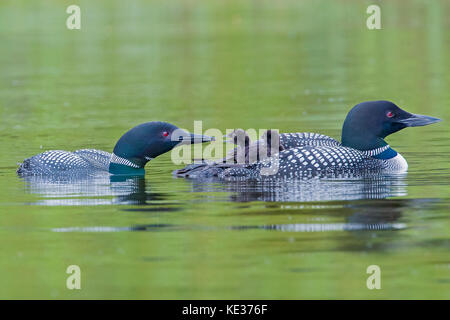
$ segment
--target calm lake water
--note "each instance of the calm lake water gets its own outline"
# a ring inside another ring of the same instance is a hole
[[[274,298],[279,299],[348,298],[450,298],[450,180],[449,147],[450,91],[450,1],[381,1],[382,30],[368,30],[365,25],[369,1],[171,1],[94,1],[77,1],[82,11],[81,31],[65,28],[67,1],[2,1],[0,5],[0,186],[0,298],[132,298],[136,299],[175,298]],[[192,131],[194,120],[203,120],[203,128],[275,128],[283,132],[318,132],[339,138],[342,123],[349,109],[360,101],[390,99],[408,111],[439,117],[444,121],[428,127],[408,128],[389,137],[386,141],[409,161],[408,174],[364,179],[278,183],[209,183],[173,178],[171,172],[176,168],[168,153],[150,162],[145,179],[118,181],[103,177],[70,183],[18,178],[15,172],[18,162],[43,150],[93,148],[110,151],[123,132],[144,121],[165,120]],[[81,266],[81,290],[66,289],[66,267],[73,264]],[[381,267],[381,290],[369,290],[366,286],[368,265]]]

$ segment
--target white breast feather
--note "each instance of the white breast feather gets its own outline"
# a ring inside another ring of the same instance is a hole
[[[397,153],[397,155],[393,158],[385,161],[389,162],[388,163],[388,169],[391,169],[397,172],[406,172],[408,168],[408,164],[404,157],[399,153]]]

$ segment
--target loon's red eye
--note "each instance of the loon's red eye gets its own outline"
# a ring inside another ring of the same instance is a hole
[[[164,137],[166,137],[170,134],[166,131],[164,131],[163,134]]]
[[[395,115],[390,111],[389,110],[386,114],[386,116],[389,118],[391,118]]]

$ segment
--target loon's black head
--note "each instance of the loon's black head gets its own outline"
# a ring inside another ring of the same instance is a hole
[[[139,125],[131,129],[122,136],[117,142],[113,151],[113,157],[109,169],[110,173],[117,174],[139,173],[143,174],[145,164],[152,159],[171,150],[179,144],[186,144],[208,142],[213,141],[212,137],[188,133],[174,125],[164,122],[148,122]]]
[[[412,114],[403,110],[390,101],[367,101],[359,104],[353,107],[348,114],[344,122],[342,130],[342,145],[360,150],[371,150],[388,145],[384,140],[385,137],[406,127],[422,126],[434,123],[440,121],[440,119],[424,115]]]

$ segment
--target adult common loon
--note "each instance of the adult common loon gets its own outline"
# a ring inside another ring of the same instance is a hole
[[[139,125],[129,130],[119,139],[114,148],[113,153],[92,149],[83,149],[72,152],[59,150],[53,150],[38,154],[32,157],[25,159],[18,169],[17,172],[19,176],[36,175],[57,175],[66,174],[73,175],[94,173],[99,171],[108,172],[112,174],[139,175],[145,174],[144,167],[148,161],[164,153],[169,151],[179,144],[208,142],[214,140],[211,137],[189,133],[169,123],[163,122],[148,122]]]
[[[386,143],[384,138],[406,127],[422,126],[441,121],[437,118],[408,113],[389,101],[369,101],[358,104],[351,109],[343,123],[341,143],[331,137],[314,133],[287,133],[279,135],[281,151],[271,157],[248,164],[215,164],[211,165],[195,164],[174,172],[175,176],[196,178],[216,176],[223,179],[237,179],[259,178],[266,176],[272,178],[309,178],[317,176],[331,176],[349,172],[354,173],[371,171],[396,172],[406,171],[408,167],[406,160]]]

